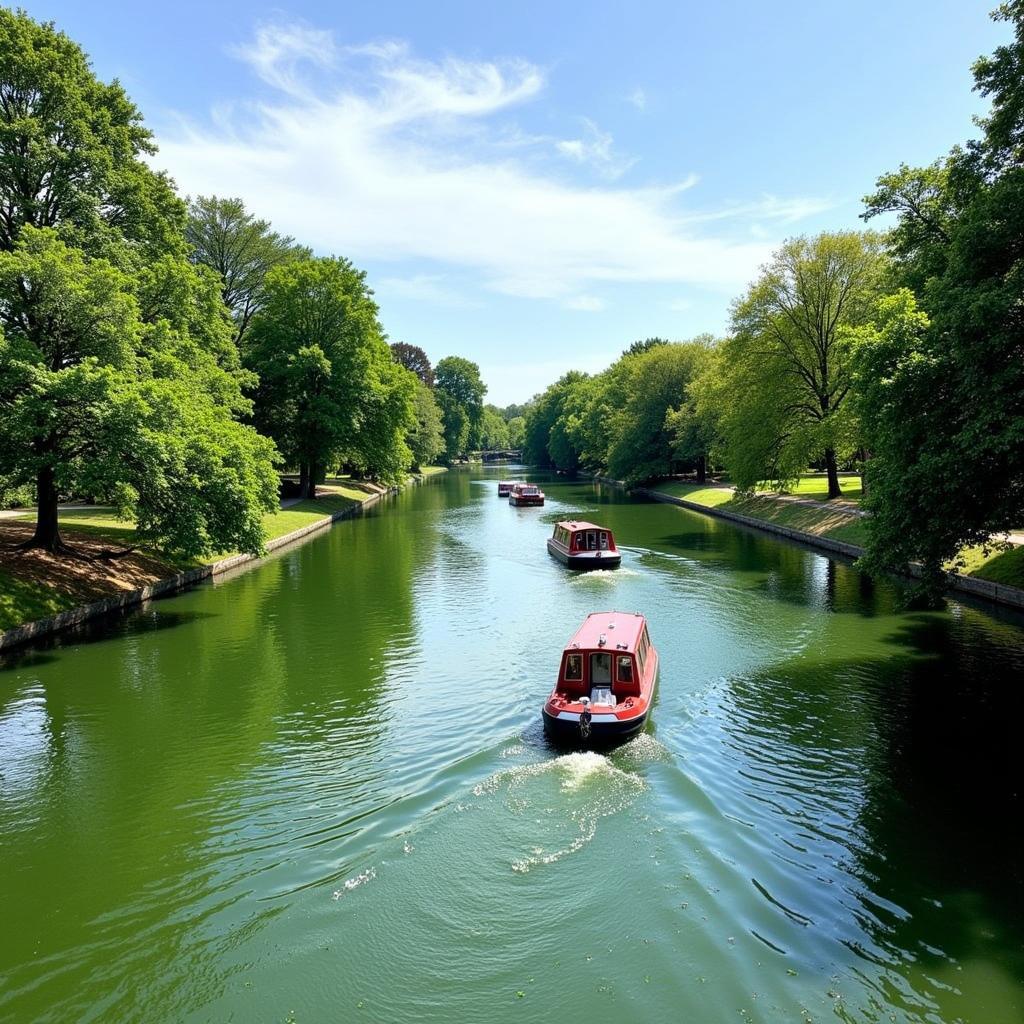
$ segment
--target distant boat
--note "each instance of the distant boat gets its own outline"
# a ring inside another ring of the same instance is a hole
[[[545,501],[545,494],[536,484],[514,483],[509,493],[509,504],[515,506],[543,506]]]
[[[647,721],[657,682],[659,655],[650,641],[645,617],[639,613],[613,612],[596,612],[588,616],[564,649],[554,687],[542,710],[545,733],[555,742],[575,746],[595,746],[625,740],[639,733]]]
[[[547,541],[547,548],[550,554],[571,568],[584,569],[606,569],[619,567],[622,557],[616,546],[612,532],[606,528],[584,521],[562,521],[555,524],[553,535]]]
[[[498,497],[508,497],[515,483],[512,481],[498,481]]]

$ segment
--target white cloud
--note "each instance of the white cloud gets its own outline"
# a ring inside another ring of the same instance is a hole
[[[784,224],[819,208],[815,201],[769,197],[710,214],[682,210],[679,196],[697,183],[694,175],[674,184],[630,188],[578,184],[565,177],[565,159],[550,167],[539,165],[535,146],[530,160],[516,159],[525,150],[509,144],[507,117],[495,126],[488,118],[537,98],[544,86],[544,72],[523,60],[426,62],[411,55],[405,44],[390,41],[340,48],[329,33],[300,25],[261,26],[251,44],[234,49],[272,91],[271,97],[221,108],[205,125],[180,121],[161,134],[158,160],[188,193],[240,195],[253,210],[320,252],[341,252],[356,260],[421,261],[478,275],[483,287],[512,295],[569,302],[610,282],[665,282],[736,290],[770,254],[772,243],[711,227],[722,218],[770,218]],[[595,125],[580,142],[579,159],[612,154]],[[426,294],[437,281],[414,279],[410,287]]]
[[[578,163],[592,165],[604,176],[612,180],[620,176],[637,161],[617,156],[613,150],[613,138],[611,134],[603,131],[589,118],[583,118],[583,137],[574,139],[556,141],[555,145],[558,152]]]
[[[382,298],[392,295],[440,306],[452,308],[475,308],[481,304],[446,285],[444,276],[432,274],[417,274],[410,277],[385,277],[375,282],[375,289]]]
[[[692,308],[693,303],[687,299],[676,299],[668,301],[667,308],[676,312],[683,312]]]
[[[597,312],[603,310],[606,305],[605,301],[596,296],[583,294],[571,297],[565,300],[563,304],[565,308],[576,311],[591,312]]]
[[[646,108],[647,98],[645,91],[641,88],[637,86],[625,99],[638,110],[642,111]]]

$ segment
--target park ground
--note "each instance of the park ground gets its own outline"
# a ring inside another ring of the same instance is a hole
[[[726,483],[697,484],[678,480],[664,481],[650,488],[707,507],[719,508],[818,536],[863,547],[868,536],[860,503],[862,495],[859,475],[841,474],[842,498],[827,499],[827,482],[822,474],[807,474],[784,495],[772,490],[772,482],[766,481],[754,494],[738,494]],[[963,566],[957,569],[965,575],[1024,589],[1024,545],[996,541],[987,551],[979,546],[962,552]]]
[[[113,510],[87,506],[63,508],[59,514],[62,537],[76,551],[77,557],[57,556],[41,550],[18,550],[17,545],[31,536],[35,518],[33,510],[13,510],[0,515],[0,632],[42,618],[110,596],[134,590],[201,564],[197,561],[182,561],[145,547],[110,559],[104,553],[128,549],[134,544],[135,524],[117,518]],[[317,499],[293,499],[282,502],[281,510],[264,516],[266,540],[271,541],[362,502],[384,488],[371,483],[343,478],[330,478],[318,488]],[[441,467],[425,467],[420,473],[425,476],[444,471]],[[210,558],[211,563],[234,553],[226,551]]]

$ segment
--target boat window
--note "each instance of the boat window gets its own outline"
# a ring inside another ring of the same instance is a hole
[[[596,531],[587,531],[587,541],[589,550],[597,550],[597,544]]]
[[[591,655],[590,670],[590,681],[592,687],[599,686],[610,686],[611,682],[611,659],[612,657],[610,653],[595,653]]]
[[[578,654],[568,654],[566,658],[564,677],[565,681],[582,681],[582,655]]]
[[[608,535],[606,531],[600,531],[600,549],[603,551],[607,551],[609,546],[608,541]]]
[[[618,661],[618,681],[625,683],[632,683],[633,679],[633,675],[632,658],[628,656],[619,656]]]
[[[582,533],[577,533],[574,538],[574,546],[576,550],[584,550],[584,538]]]

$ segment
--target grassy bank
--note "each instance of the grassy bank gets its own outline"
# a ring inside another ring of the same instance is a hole
[[[737,495],[731,488],[693,484],[680,481],[666,481],[656,485],[652,489],[707,507],[720,508],[753,518],[789,527],[806,533],[864,547],[867,540],[866,528],[862,517],[857,514],[857,499],[860,495],[859,478],[853,477],[853,481],[843,483],[843,498],[825,508],[802,504],[773,494]],[[980,546],[963,551],[964,567],[957,570],[965,575],[1024,589],[1024,547],[995,547],[986,552]],[[826,492],[824,482],[805,477],[790,493],[795,497],[824,501]]]
[[[112,510],[103,508],[63,509],[59,517],[63,539],[83,557],[56,556],[42,551],[18,551],[15,546],[30,537],[35,514],[27,511],[18,517],[0,520],[0,631],[110,596],[137,589],[201,564],[195,560],[181,560],[145,547],[115,559],[101,557],[105,550],[130,548],[135,542],[135,523],[118,518]],[[301,500],[264,517],[265,540],[271,541],[358,504],[386,488],[345,478],[329,478],[318,490],[318,498]],[[426,477],[444,471],[443,467],[424,467],[419,475]],[[213,562],[235,553],[224,551],[207,560]]]

